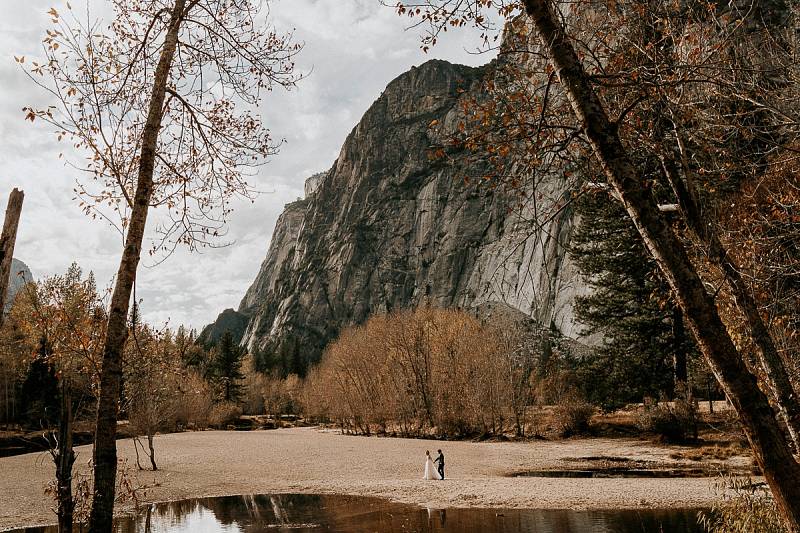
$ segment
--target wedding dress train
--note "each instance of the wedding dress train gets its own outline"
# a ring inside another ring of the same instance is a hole
[[[427,457],[425,464],[423,480],[442,480],[441,476],[435,466],[433,460],[429,457]]]

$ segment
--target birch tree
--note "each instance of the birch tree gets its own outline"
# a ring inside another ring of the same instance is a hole
[[[106,25],[87,14],[49,12],[53,23],[43,40],[44,61],[28,62],[31,79],[48,91],[55,104],[46,108],[25,107],[26,119],[44,121],[55,127],[55,134],[87,157],[77,166],[82,173],[75,188],[81,207],[92,217],[101,217],[115,225],[125,239],[110,304],[101,375],[94,448],[94,495],[88,530],[96,533],[111,532],[117,462],[115,437],[122,372],[122,352],[128,333],[127,318],[150,210],[158,207],[160,215],[149,254],[168,253],[182,243],[191,249],[214,244],[223,233],[224,224],[230,214],[231,197],[252,198],[254,190],[247,180],[278,146],[264,126],[257,110],[265,90],[295,84],[293,57],[299,49],[289,34],[277,33],[268,23],[268,5],[258,0],[109,0],[114,21]]]

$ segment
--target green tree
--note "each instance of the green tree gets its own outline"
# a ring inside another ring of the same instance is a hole
[[[237,402],[241,400],[244,391],[242,365],[245,353],[243,348],[235,344],[231,332],[226,330],[216,348],[211,370],[211,381],[217,387],[220,399],[224,401]]]
[[[576,316],[585,326],[585,334],[600,336],[603,340],[601,346],[579,364],[579,372],[588,400],[607,409],[616,408],[626,403],[642,401],[645,396],[657,398],[663,395],[671,396],[678,381],[686,381],[686,354],[694,348],[684,331],[682,317],[670,295],[669,287],[660,274],[654,260],[647,254],[635,228],[619,204],[611,201],[604,195],[587,195],[578,202],[577,207],[582,223],[573,237],[571,253],[581,273],[592,290],[591,294],[578,298],[576,304]]]
[[[260,349],[256,349],[253,354],[253,366],[256,371],[265,374],[270,373],[277,365],[276,360],[270,352]]]
[[[35,357],[31,360],[26,377],[20,389],[19,403],[21,416],[20,421],[24,426],[37,429],[49,428],[56,424],[59,419],[60,403],[59,385],[53,365],[50,360],[50,348],[45,337],[41,337]]]

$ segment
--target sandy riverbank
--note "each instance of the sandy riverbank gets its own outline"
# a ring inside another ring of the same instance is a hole
[[[576,439],[556,442],[496,443],[453,442],[345,436],[312,428],[241,432],[209,431],[157,436],[156,449],[160,471],[138,473],[139,482],[154,485],[147,490],[146,501],[178,500],[192,497],[280,492],[327,493],[374,496],[436,508],[459,507],[575,508],[697,507],[708,506],[718,497],[713,490],[714,478],[652,479],[591,479],[508,477],[509,473],[525,470],[575,468],[586,457],[608,456],[677,464],[669,455],[681,449],[630,439]],[[55,521],[50,502],[43,492],[54,471],[48,454],[31,454],[0,459],[0,530]],[[447,457],[447,481],[421,482],[424,452],[442,447]],[[77,467],[84,470],[91,455],[91,447],[78,447]],[[134,449],[131,440],[119,441],[120,455],[134,462]],[[750,461],[741,457],[728,460],[741,466]]]

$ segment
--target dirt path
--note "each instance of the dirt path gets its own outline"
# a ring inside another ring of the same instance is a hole
[[[330,493],[383,497],[401,502],[439,508],[462,507],[575,508],[706,507],[716,498],[711,478],[662,479],[590,479],[506,477],[513,471],[558,468],[575,468],[581,457],[612,456],[644,461],[675,462],[668,456],[680,447],[663,447],[635,440],[619,439],[579,439],[556,442],[504,443],[451,442],[347,436],[311,428],[281,430],[241,432],[208,431],[164,435],[156,438],[156,450],[160,471],[138,473],[138,482],[156,485],[147,490],[146,501],[178,500],[193,497],[279,492]],[[0,530],[53,522],[55,517],[42,490],[54,472],[48,454],[29,454],[0,459]],[[425,449],[433,452],[441,446],[447,458],[447,480],[421,482]],[[80,447],[76,466],[85,471],[91,454],[91,447]],[[120,456],[135,460],[131,440],[119,441]],[[733,459],[741,465],[746,459]]]

